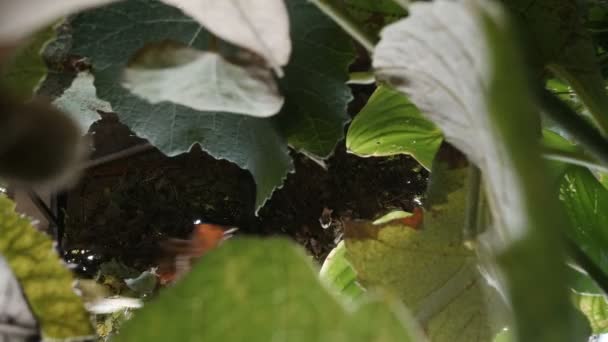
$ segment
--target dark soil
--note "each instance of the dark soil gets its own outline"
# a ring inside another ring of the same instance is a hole
[[[141,269],[154,265],[159,257],[158,242],[169,237],[188,237],[196,219],[240,228],[238,234],[271,235],[289,236],[304,246],[320,263],[340,238],[342,217],[373,219],[393,209],[412,210],[426,188],[428,173],[413,159],[407,156],[383,158],[361,158],[347,153],[342,142],[327,162],[325,168],[301,154],[292,153],[297,171],[288,176],[283,187],[276,191],[256,217],[254,213],[255,184],[249,173],[228,162],[214,159],[197,148],[185,154],[170,159],[153,148],[130,157],[101,165],[88,170],[77,187],[68,194],[64,250],[81,249],[89,250],[101,258],[97,262],[115,258],[130,266]],[[108,115],[92,127],[95,149],[94,159],[146,142],[136,137],[112,115]],[[369,87],[354,87],[355,100],[351,103],[351,112],[357,112],[369,95]],[[325,230],[319,221],[323,215],[322,221],[330,226]]]

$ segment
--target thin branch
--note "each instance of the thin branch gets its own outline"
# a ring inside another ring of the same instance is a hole
[[[480,229],[478,228],[480,209],[479,211],[480,197],[481,199],[480,192],[482,191],[481,184],[481,173],[478,167],[471,163],[470,162],[468,169],[468,183],[467,188],[468,188],[465,218],[464,235],[464,241],[474,241],[478,234]]]
[[[126,158],[149,150],[154,149],[154,147],[149,143],[144,143],[113,153],[112,153],[88,162],[82,168],[86,169],[94,168],[101,165],[117,160]]]
[[[361,85],[372,84],[376,82],[375,76],[373,72],[351,72],[349,75],[349,79],[346,84],[359,84]]]
[[[324,13],[328,16],[343,29],[363,46],[368,52],[372,53],[378,40],[360,27],[352,17],[341,8],[332,3],[328,0],[310,0],[310,2],[314,4]]]
[[[590,123],[584,119],[556,96],[546,89],[542,89],[539,94],[540,103],[546,115],[552,119],[562,129],[570,134],[585,150],[588,153],[603,165],[608,166],[608,142],[600,132]]]

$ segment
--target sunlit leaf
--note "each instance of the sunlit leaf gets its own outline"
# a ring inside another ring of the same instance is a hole
[[[302,342],[379,341],[424,341],[404,310],[381,301],[367,302],[353,311],[347,311],[318,280],[317,273],[301,250],[288,241],[273,239],[237,239],[228,242],[222,247],[206,255],[191,273],[174,286],[161,292],[157,299],[149,303],[130,321],[126,323],[115,341],[176,341],[191,340],[193,335],[199,341],[279,341]]]
[[[452,2],[439,0],[432,3],[415,3],[410,6],[410,16],[386,28],[375,52],[374,66],[378,76],[409,96],[412,102],[442,129],[446,140],[462,151],[481,169],[488,188],[488,201],[492,209],[494,225],[493,251],[503,273],[517,326],[514,330],[520,341],[567,341],[580,340],[588,336],[583,319],[568,301],[567,276],[559,231],[565,230],[565,220],[551,192],[540,157],[539,138],[539,118],[531,98],[524,66],[511,33],[508,21],[502,10],[494,4],[481,1]]]
[[[350,264],[345,257],[346,249],[344,241],[341,241],[329,254],[324,262],[320,272],[320,278],[339,294],[343,295],[347,302],[354,301],[362,296],[365,291],[357,282],[357,277],[355,272]]]
[[[598,334],[608,333],[608,302],[604,294],[588,294],[574,293],[574,299],[577,306],[586,316],[589,320],[593,333]]]
[[[398,154],[410,154],[426,168],[430,169],[436,153],[442,141],[442,133],[432,122],[428,121],[412,103],[408,101],[407,97],[395,90],[382,86],[376,90],[364,108],[356,116],[349,128],[346,140],[346,145],[349,151],[360,156],[386,156]]]
[[[241,61],[237,64],[230,62],[217,53],[198,51],[187,46],[169,42],[149,45],[138,52],[125,71],[123,85],[128,90],[154,104],[168,101],[202,111],[220,111],[251,115],[257,117],[268,117],[278,113],[285,101],[278,91],[277,85],[271,71],[263,66],[257,65],[255,61]]]
[[[478,271],[478,263],[475,251],[465,247],[462,233],[465,221],[466,187],[466,168],[447,171],[444,164],[433,169],[432,185],[424,222],[424,228],[418,230],[395,221],[379,224],[363,221],[347,222],[345,233],[347,256],[357,273],[359,281],[368,289],[382,287],[393,290],[424,326],[430,340],[434,342],[449,341],[491,341],[502,326],[492,322],[501,306],[494,289],[490,287]]]
[[[29,219],[21,216],[14,211],[14,203],[0,194],[0,252],[14,273],[24,292],[33,313],[40,325],[44,337],[57,339],[90,336],[93,332],[88,315],[85,310],[81,298],[74,293],[72,286],[74,279],[54,250],[53,241],[33,227]]]

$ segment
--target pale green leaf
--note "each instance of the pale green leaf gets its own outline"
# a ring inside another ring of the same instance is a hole
[[[14,211],[15,204],[5,197],[0,195],[0,253],[5,259],[22,287],[32,311],[41,326],[42,333],[45,338],[59,339],[89,336],[93,334],[88,315],[84,308],[82,300],[74,292],[72,287],[74,280],[70,272],[59,258],[54,248],[52,240],[34,228],[28,218],[21,216]]]
[[[364,221],[346,222],[346,239],[347,257],[357,272],[359,280],[367,289],[381,287],[393,290],[424,326],[430,340],[434,342],[449,341],[491,341],[500,329],[492,321],[501,304],[494,289],[489,286],[479,272],[475,252],[465,247],[462,234],[467,191],[464,187],[466,168],[447,172],[436,167],[431,181],[435,189],[430,192],[430,206],[426,212],[423,229],[418,230],[393,221],[379,225]]]
[[[242,60],[235,64],[227,60],[217,53],[198,51],[187,46],[169,42],[148,45],[138,52],[125,71],[122,85],[136,95],[154,104],[167,101],[186,106],[199,111],[222,111],[250,115],[256,117],[268,117],[278,113],[283,105],[284,99],[279,93],[273,74],[270,70],[251,61]]]
[[[249,341],[254,342],[281,341],[298,342],[383,341],[388,342],[425,341],[402,308],[378,301],[365,303],[353,311],[346,310],[318,280],[316,272],[305,253],[289,241],[276,239],[237,239],[232,240],[205,256],[188,275],[173,287],[164,290],[131,320],[125,324],[115,341],[230,341]]]
[[[577,307],[587,316],[594,334],[599,334],[608,333],[608,302],[604,294],[592,294],[574,293],[573,297]]]
[[[411,155],[426,168],[430,170],[433,160],[442,141],[442,133],[434,124],[426,119],[415,106],[402,93],[382,85],[374,93],[364,108],[357,115],[349,127],[346,140],[347,149],[351,152],[363,157],[372,156],[388,156],[398,154],[406,154]]]
[[[320,272],[320,278],[339,294],[343,295],[347,302],[351,302],[356,300],[361,297],[365,291],[357,282],[357,275],[348,261],[345,256],[346,250],[344,241],[341,241],[329,254],[326,258]]]

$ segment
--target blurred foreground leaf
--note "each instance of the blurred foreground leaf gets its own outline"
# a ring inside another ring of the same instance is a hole
[[[63,339],[90,336],[93,332],[89,317],[84,308],[81,298],[77,296],[72,287],[74,280],[70,272],[59,258],[54,249],[53,242],[45,235],[34,228],[28,218],[21,216],[14,211],[14,203],[0,194],[0,253],[5,259],[22,287],[30,307],[39,323],[44,337],[51,339]]]

